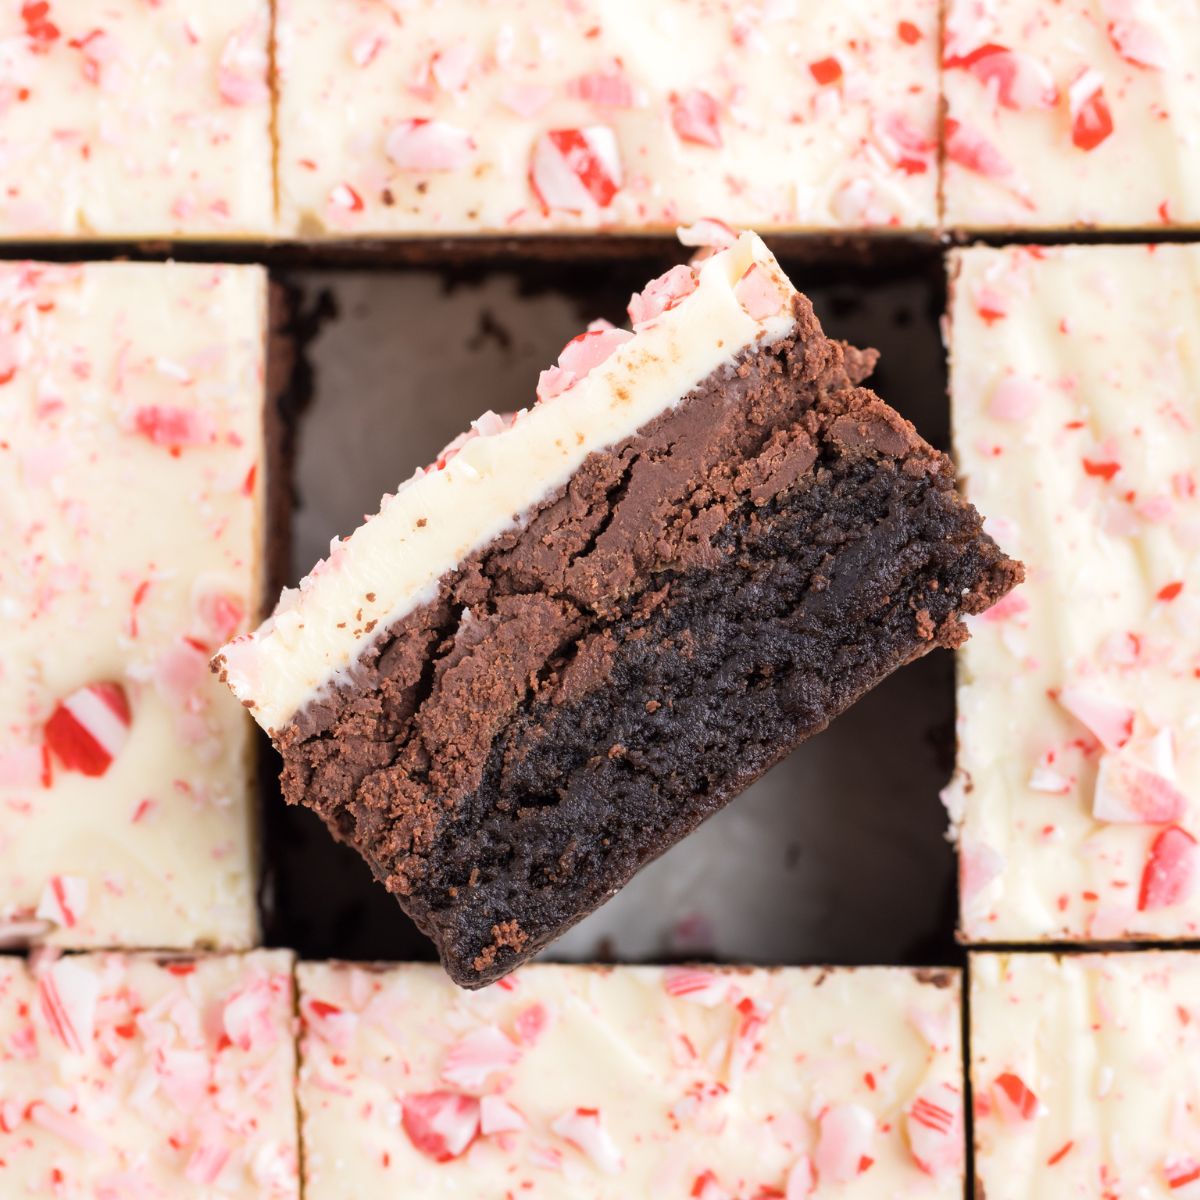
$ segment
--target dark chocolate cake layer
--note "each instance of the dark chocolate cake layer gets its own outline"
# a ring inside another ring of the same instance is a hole
[[[567,486],[443,580],[437,597],[382,633],[358,663],[353,681],[306,708],[276,738],[285,758],[284,795],[316,809],[336,835],[355,846],[438,947],[449,973],[464,986],[481,986],[508,972],[614,893],[634,874],[894,669],[936,645],[955,646],[966,636],[959,617],[988,607],[1020,579],[1020,570],[981,531],[979,516],[956,494],[950,462],[859,382],[874,357],[828,341],[802,299],[791,337],[711,376],[680,403],[621,444],[589,457]]]

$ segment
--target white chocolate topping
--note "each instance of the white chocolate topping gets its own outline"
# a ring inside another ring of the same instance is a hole
[[[283,597],[275,613],[258,631],[226,645],[219,659],[226,681],[265,729],[279,731],[307,703],[346,675],[371,638],[435,596],[439,581],[465,557],[489,543],[567,481],[589,455],[621,441],[684,398],[699,383],[750,346],[775,342],[792,328],[794,290],[761,240],[747,233],[694,269],[681,265],[654,282],[631,302],[635,332],[598,328],[572,341],[539,385],[540,402],[511,420],[488,414],[475,423],[475,435],[449,448],[432,468],[413,477],[352,535],[333,544],[330,557]]]
[[[269,235],[274,225],[268,37],[270,24],[269,0],[222,0],[199,4],[175,0],[15,0],[0,9],[0,240],[168,237],[242,238]]]
[[[154,958],[106,953],[42,959],[31,969],[18,958],[0,957],[0,1193],[6,1197],[61,1197],[85,1200],[295,1200],[299,1197],[294,1089],[295,1052],[292,1034],[292,955],[286,951],[261,951],[245,955],[158,962]]]
[[[540,1200],[626,1200],[630,1197],[837,1197],[851,1200],[959,1198],[963,1189],[963,1135],[958,977],[940,972],[940,985],[908,970],[528,967],[477,993],[462,993],[435,966],[413,965],[378,970],[339,964],[301,964],[298,969],[302,1029],[300,1085],[306,1196],[311,1200],[407,1193],[425,1198],[511,1195]]]
[[[987,516],[987,529],[1027,567],[1028,582],[977,619],[959,661],[959,776],[946,795],[961,835],[961,929],[971,941],[1110,940],[1121,938],[1194,938],[1200,928],[1200,571],[1200,246],[1144,246],[972,249],[952,255],[951,384],[956,451],[967,495]]]
[[[169,264],[65,266],[11,262],[0,267],[0,810],[0,941],[39,936],[62,946],[245,947],[256,940],[252,726],[209,674],[208,656],[259,611],[262,592],[263,410],[266,280],[260,268]]]
[[[731,223],[760,229],[931,228],[936,224],[938,6],[935,0],[911,0],[900,9],[881,0],[784,0],[699,4],[684,0],[510,0],[417,0],[389,7],[372,0],[281,0],[278,23],[281,231],[294,236],[426,235],[608,229],[666,231],[714,212]]]
[[[1200,1073],[1200,954],[1152,952],[1058,956],[1043,953],[971,955],[971,1065],[978,1193],[990,1200],[1061,1200],[1065,1197],[1137,1197],[1141,1200],[1193,1200],[1200,1192],[1200,1123],[1196,1118]]]

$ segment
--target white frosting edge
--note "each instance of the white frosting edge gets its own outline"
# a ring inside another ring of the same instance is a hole
[[[331,552],[294,590],[286,588],[274,613],[257,630],[226,645],[217,658],[228,686],[267,732],[280,731],[300,710],[339,681],[376,636],[436,596],[440,580],[465,558],[513,527],[543,499],[565,485],[590,454],[620,442],[683,399],[700,382],[752,345],[777,342],[792,329],[794,289],[759,236],[744,232],[733,245],[705,260],[698,268],[698,287],[675,307],[655,318],[567,391],[525,412],[505,431],[471,440],[442,469],[418,473],[347,538],[333,541]],[[734,288],[754,263],[770,276],[786,303],[764,319],[751,317]]]

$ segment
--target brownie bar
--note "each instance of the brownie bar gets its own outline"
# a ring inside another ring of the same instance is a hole
[[[857,387],[875,358],[826,339],[807,301],[793,292],[750,305],[766,312],[783,302],[769,339],[754,338],[634,431],[595,449],[512,524],[477,544],[396,620],[376,623],[381,552],[401,555],[368,524],[334,552],[260,633],[226,648],[217,663],[281,748],[285,797],[316,809],[336,835],[354,846],[436,944],[451,975],[464,986],[482,986],[535,953],[895,668],[935,645],[957,645],[965,635],[959,615],[986,607],[1015,583],[1020,571],[981,533],[978,515],[957,497],[950,464],[872,393]],[[635,321],[635,335],[612,354],[622,361],[581,401],[569,391],[464,451],[472,460],[419,478],[378,516],[401,536],[397,507],[422,535],[428,522],[460,520],[480,470],[505,475],[494,463],[510,444],[531,446],[558,404],[593,416],[601,386],[616,409],[650,387],[655,324]],[[706,264],[694,308],[675,323],[686,331],[706,320],[716,277],[755,281],[754,270],[779,271],[759,242],[742,238],[722,260]],[[355,624],[354,662],[311,692],[295,687],[347,623]],[[443,482],[461,506],[449,516],[421,505]]]

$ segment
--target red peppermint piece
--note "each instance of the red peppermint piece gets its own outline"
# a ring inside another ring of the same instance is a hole
[[[586,1155],[601,1172],[610,1175],[620,1174],[623,1162],[617,1146],[604,1126],[599,1109],[591,1108],[578,1108],[564,1114],[552,1123],[552,1130]]]
[[[730,1193],[722,1187],[717,1176],[710,1170],[706,1170],[694,1179],[689,1195],[696,1200],[731,1200]]]
[[[1177,821],[1185,814],[1188,806],[1187,797],[1165,776],[1125,756],[1105,753],[1100,760],[1093,801],[1093,814],[1098,820],[1117,823],[1136,823],[1165,824]]]
[[[649,283],[642,291],[631,296],[627,309],[631,322],[635,329],[674,307],[694,291],[698,285],[698,278],[690,266],[679,264]]]
[[[100,990],[100,980],[96,973],[73,958],[62,958],[51,965],[38,979],[38,993],[41,1012],[52,1034],[70,1051],[82,1053],[90,1046],[93,1038],[96,1006]]]
[[[809,63],[809,71],[818,84],[822,86],[827,86],[837,82],[843,77],[843,71],[839,61],[836,57],[831,56]]]
[[[473,1097],[455,1093],[441,1091],[404,1096],[402,1123],[409,1140],[418,1151],[438,1162],[447,1162],[459,1157],[466,1151],[478,1135],[480,1128],[480,1103]]]
[[[943,1082],[927,1088],[916,1096],[906,1114],[906,1130],[910,1152],[919,1169],[931,1176],[937,1178],[958,1174],[964,1160],[965,1148],[962,1099],[959,1091],[948,1083]]]
[[[964,168],[991,179],[1004,179],[1012,173],[1011,165],[998,149],[978,131],[953,118],[947,117],[944,124],[944,145],[946,157]]]
[[[777,281],[758,263],[753,263],[734,287],[735,297],[753,320],[762,321],[779,313],[784,307],[787,297]]]
[[[1002,106],[1016,110],[1054,107],[1059,97],[1059,92],[1047,67],[1039,60],[1025,53],[1013,50],[1001,45],[988,43],[965,55],[948,58],[944,64],[947,69],[964,69],[986,87],[994,89],[996,99]]]
[[[86,879],[74,876],[55,875],[50,877],[42,892],[35,914],[39,918],[52,921],[64,928],[74,928],[86,909],[88,888]]]
[[[822,1185],[844,1183],[851,1181],[864,1170],[862,1163],[873,1161],[869,1153],[875,1132],[875,1120],[870,1111],[859,1105],[850,1103],[827,1108],[820,1118],[818,1141],[814,1159],[817,1176]]]
[[[157,445],[173,448],[211,444],[216,438],[216,429],[210,414],[192,409],[168,405],[144,405],[135,409],[132,415],[132,430]]]
[[[717,101],[709,94],[698,88],[684,93],[672,93],[670,97],[672,121],[675,131],[682,140],[715,148],[721,147],[722,140],[719,128],[719,111]]]
[[[922,38],[921,30],[914,23],[907,21],[899,22],[897,31],[901,41],[909,45],[913,45],[919,42]]]
[[[1198,849],[1196,839],[1178,825],[1171,825],[1158,834],[1151,845],[1144,868],[1139,892],[1138,911],[1148,911],[1178,905],[1190,897],[1194,889]]]
[[[541,373],[537,390],[539,400],[546,400],[562,393],[587,376],[591,370],[605,361],[621,345],[634,336],[630,331],[609,327],[590,330],[571,340],[559,355],[558,365]]]
[[[336,185],[331,189],[329,197],[330,204],[336,208],[347,212],[356,213],[364,210],[365,204],[360,194],[350,184],[342,183]]]
[[[530,173],[530,185],[545,211],[556,210],[578,213],[587,213],[608,207],[621,187],[622,173],[616,136],[610,127],[598,125],[577,129],[549,130],[536,140],[532,154]]]
[[[668,995],[707,1007],[713,1007],[729,998],[730,978],[715,971],[686,967],[673,967],[666,970],[663,977],[663,986]]]
[[[56,706],[45,726],[46,744],[64,768],[92,777],[103,776],[122,749],[127,739],[131,722],[131,713],[124,688],[118,683],[102,682],[89,685],[72,693]]]
[[[1182,581],[1172,581],[1161,588],[1156,595],[1156,599],[1161,602],[1170,602],[1177,598],[1183,590],[1184,585]]]
[[[995,1079],[993,1086],[994,1098],[997,1114],[1002,1121],[1012,1124],[1030,1121],[1038,1116],[1040,1109],[1038,1098],[1016,1073],[1003,1073]]]
[[[715,218],[702,218],[690,225],[677,227],[676,234],[682,245],[707,249],[716,252],[727,248],[737,242],[738,233],[726,223]]]
[[[454,1086],[474,1090],[481,1089],[490,1076],[515,1064],[521,1058],[521,1050],[497,1026],[489,1025],[474,1031],[461,1039],[449,1049],[441,1074],[443,1079]]]
[[[1129,19],[1111,21],[1108,27],[1108,37],[1119,56],[1136,66],[1153,69],[1164,69],[1169,63],[1170,56],[1166,44],[1153,29],[1141,22]]]
[[[1106,482],[1111,481],[1119,472],[1121,468],[1119,463],[1111,461],[1100,461],[1082,458],[1082,464],[1085,474],[1102,479]]]
[[[1090,730],[1106,749],[1111,751],[1119,749],[1129,741],[1133,733],[1135,714],[1134,710],[1100,695],[1076,687],[1064,687],[1059,693],[1057,701]]]
[[[1075,146],[1085,151],[1091,151],[1105,141],[1113,132],[1114,126],[1103,88],[1103,79],[1099,72],[1093,69],[1086,69],[1069,85],[1068,94],[1072,123],[1072,141]]]
[[[47,53],[52,43],[61,36],[59,28],[49,19],[50,5],[46,0],[39,0],[39,2],[26,2],[21,5],[21,16],[25,26],[26,34],[31,40],[34,53]]]
[[[385,149],[387,156],[398,169],[405,171],[447,171],[459,169],[470,161],[476,148],[475,142],[467,131],[443,121],[420,118],[412,118],[399,123],[392,128],[386,140]]]
[[[245,607],[240,597],[231,593],[223,592],[205,592],[196,599],[196,611],[205,633],[216,644],[222,644],[230,639],[241,627],[245,614]]]
[[[1168,1159],[1163,1166],[1163,1177],[1171,1191],[1181,1189],[1200,1180],[1200,1164],[1194,1159],[1186,1157]]]
[[[567,93],[573,97],[601,107],[630,108],[634,103],[634,94],[632,86],[625,74],[618,69],[606,72],[592,72],[578,77],[567,84]]]

